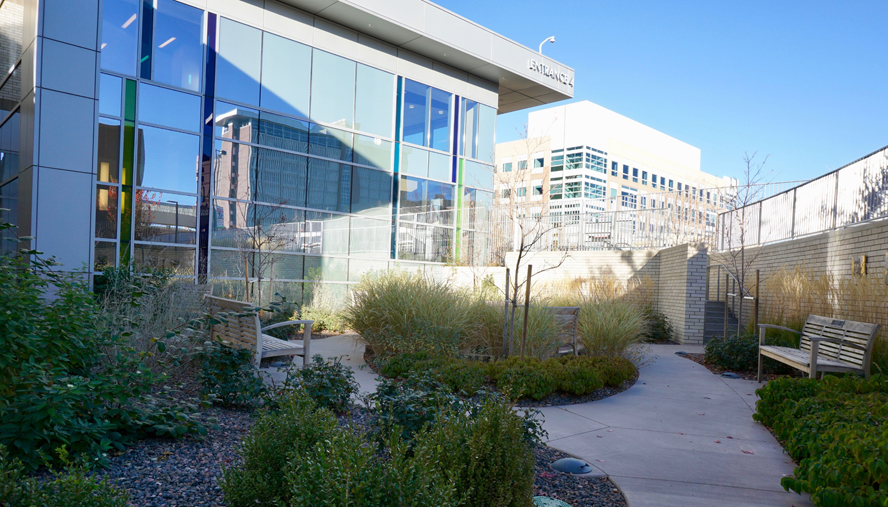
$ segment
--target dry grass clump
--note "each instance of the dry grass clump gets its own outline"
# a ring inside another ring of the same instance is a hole
[[[854,276],[840,277],[830,273],[814,272],[806,265],[796,265],[791,268],[786,266],[769,276],[764,284],[761,321],[800,329],[810,314],[842,319],[882,324],[873,352],[873,362],[875,371],[888,372],[888,286],[885,282],[885,272],[872,272],[865,276]]]
[[[560,330],[554,316],[545,307],[545,302],[532,303],[529,310],[527,336],[524,355],[542,360],[552,356],[561,344],[559,338]],[[479,300],[475,310],[479,325],[471,337],[468,348],[471,352],[498,357],[502,356],[504,317],[504,304],[486,303]],[[523,308],[517,307],[515,316],[514,333],[512,348],[513,355],[519,354],[522,339],[524,316]]]

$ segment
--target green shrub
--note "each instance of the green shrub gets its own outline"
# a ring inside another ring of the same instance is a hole
[[[536,400],[540,400],[553,393],[557,386],[555,376],[538,365],[524,364],[504,369],[498,379],[498,387],[512,398],[516,400],[526,396]]]
[[[644,317],[647,322],[647,326],[644,335],[644,341],[648,343],[668,343],[673,341],[674,337],[673,328],[667,317],[663,314],[654,310],[652,307],[648,306],[644,310]]]
[[[366,276],[354,290],[356,298],[343,312],[346,325],[360,334],[374,352],[382,357],[408,352],[427,352],[434,356],[455,357],[466,345],[478,324],[473,319],[474,298],[460,290],[455,289],[448,284],[402,271],[390,271]]]
[[[436,420],[441,410],[447,407],[461,405],[460,400],[449,392],[447,388],[427,372],[411,374],[404,383],[387,378],[380,382],[375,393],[371,394],[370,399],[374,402],[379,435],[388,435],[396,428],[400,428],[401,436],[410,440],[418,433]]]
[[[599,301],[587,300],[582,303],[578,323],[578,335],[587,353],[591,355],[600,355],[613,357],[622,356],[629,348],[638,343],[644,338],[646,330],[646,321],[643,313],[636,304],[616,299],[604,299]]]
[[[291,368],[287,376],[287,384],[293,387],[301,388],[321,407],[331,410],[336,413],[343,413],[347,411],[350,405],[351,397],[359,393],[359,387],[350,368],[341,364],[339,358],[326,361],[319,355],[315,355],[307,367],[299,369]]]
[[[305,320],[313,320],[312,331],[330,331],[339,333],[344,332],[347,328],[343,316],[339,311],[324,307],[312,306],[302,308],[300,319]]]
[[[199,351],[201,362],[200,380],[203,388],[203,393],[215,404],[226,407],[255,407],[261,402],[261,398],[267,392],[262,380],[258,375],[252,359],[252,351],[248,349],[235,347],[219,340],[205,343],[204,348]]]
[[[412,371],[416,368],[417,363],[425,361],[430,357],[426,352],[420,352],[418,353],[405,353],[394,356],[384,361],[380,368],[380,373],[385,376],[392,378],[406,377]]]
[[[86,466],[69,461],[65,447],[58,449],[56,453],[65,465],[64,471],[52,471],[52,478],[43,480],[26,474],[24,465],[20,460],[10,458],[5,446],[0,445],[0,505],[7,507],[30,507],[34,506],[47,507],[124,507],[128,504],[126,492],[110,484],[107,479],[99,480],[87,474]]]
[[[332,413],[326,410],[318,410],[314,401],[300,389],[289,393],[280,400],[277,409],[266,408],[262,409],[240,449],[242,464],[238,467],[224,469],[220,484],[229,507],[252,507],[258,505],[285,505],[291,491],[284,474],[289,454],[302,454],[312,452],[318,443],[327,441],[339,426]]]
[[[438,376],[443,384],[447,386],[454,392],[462,395],[471,396],[477,393],[481,388],[487,379],[486,372],[486,368],[483,364],[473,361],[461,360],[457,360],[443,366],[439,371]]]
[[[725,338],[721,337],[714,337],[707,342],[704,349],[704,361],[725,369],[739,371],[757,371],[758,365],[759,341],[759,335],[742,335]],[[793,373],[794,369],[788,365],[781,363],[770,358],[763,358],[763,369],[764,373],[787,374]],[[766,345],[792,346],[784,336],[769,336],[766,336]]]
[[[888,454],[888,431],[884,423],[888,418],[888,379],[877,375],[864,381],[850,374],[844,377],[830,376],[822,380],[782,378],[772,381],[757,391],[760,397],[754,418],[772,428],[776,436],[785,443],[786,450],[799,464],[793,475],[782,479],[780,484],[787,490],[810,493],[815,505],[823,507],[888,505],[888,466],[885,458]]]
[[[566,356],[561,358],[550,358],[544,362],[544,367],[554,378],[556,382],[556,389],[562,392],[579,396],[591,393],[604,385],[596,369],[588,362],[586,357],[578,357]]]

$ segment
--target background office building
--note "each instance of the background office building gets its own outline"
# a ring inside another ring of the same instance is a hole
[[[600,212],[645,209],[683,209],[690,204],[703,204],[693,207],[701,221],[713,227],[720,197],[717,190],[736,186],[736,180],[728,177],[717,177],[700,170],[700,149],[588,101],[583,101],[536,111],[529,114],[526,139],[498,144],[496,149],[497,181],[497,200],[500,204],[509,201],[537,213],[561,215],[574,215]]]
[[[390,2],[285,0],[7,0],[0,2],[0,68],[11,69],[0,84],[0,192],[6,220],[17,223],[19,236],[33,236],[32,247],[58,258],[69,271],[85,267],[91,274],[122,263],[173,268],[182,277],[203,281],[274,280],[276,290],[299,293],[303,282],[315,279],[343,285],[357,281],[363,273],[393,266],[439,265],[450,260],[468,261],[486,249],[486,234],[480,229],[492,200],[496,115],[572,97],[573,70],[424,0]]]

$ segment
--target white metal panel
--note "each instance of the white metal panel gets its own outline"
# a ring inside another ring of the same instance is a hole
[[[36,238],[36,249],[44,253],[44,257],[56,257],[62,264],[64,270],[77,270],[88,264],[91,240],[89,234],[85,232],[90,230],[93,203],[92,194],[92,176],[87,174],[41,167],[37,171],[38,185],[36,226],[34,230]]]
[[[78,95],[89,98],[95,98],[96,85],[95,81],[96,77],[97,52],[77,46],[61,43],[45,38],[42,45],[43,50],[40,85],[44,88]]]
[[[43,0],[44,4],[43,11],[44,16],[42,36],[93,50],[97,50],[99,10],[99,0]]]
[[[37,164],[43,167],[49,167],[89,173],[93,173],[94,138],[93,134],[96,122],[95,117],[95,100],[43,89],[40,95],[40,107],[43,114],[39,118],[39,144]]]

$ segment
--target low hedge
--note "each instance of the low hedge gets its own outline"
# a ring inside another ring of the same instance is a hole
[[[785,445],[786,450],[799,464],[792,476],[782,478],[781,485],[787,490],[810,493],[815,505],[825,507],[854,506],[888,506],[888,391],[888,377],[876,376],[866,381],[850,375],[845,377],[829,376],[821,381],[785,377],[772,381],[757,391],[760,398],[754,418],[772,429],[775,434]]]
[[[759,335],[749,335],[731,336],[727,338],[719,337],[714,337],[706,343],[704,351],[704,360],[709,363],[721,368],[737,371],[758,371]],[[792,367],[769,358],[765,357],[763,361],[763,369],[764,373],[789,374],[794,371]],[[783,336],[770,336],[766,337],[766,345],[793,347],[798,347],[798,340]]]
[[[390,378],[405,378],[412,375],[423,374],[431,376],[457,393],[468,396],[475,395],[485,384],[494,386],[514,399],[529,398],[539,400],[556,392],[579,396],[588,394],[602,387],[617,387],[634,376],[636,369],[630,361],[619,357],[589,356],[566,356],[549,358],[543,361],[532,358],[521,359],[516,357],[485,363],[463,358],[453,358],[432,357],[424,353],[411,353],[394,356],[380,366],[380,373]]]

